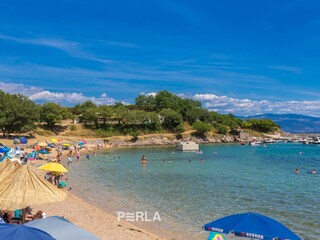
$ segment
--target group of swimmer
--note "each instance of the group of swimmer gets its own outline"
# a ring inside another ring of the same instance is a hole
[[[313,169],[309,172],[312,174],[317,174],[317,170],[315,169]],[[296,168],[295,172],[296,174],[300,174],[300,169],[298,168]]]
[[[317,170],[314,168],[309,172],[312,174],[317,174]],[[300,169],[298,168],[296,168],[295,171],[296,174],[300,174]],[[300,155],[302,155],[304,153],[300,151],[299,154]]]
[[[142,166],[146,166],[147,164],[147,160],[145,156],[143,155],[140,159],[141,164]],[[205,162],[204,161],[204,159],[202,158],[198,161],[201,163]],[[163,159],[159,162],[163,163],[166,161]],[[190,159],[187,161],[190,163],[193,161]],[[170,159],[168,162],[171,163]]]

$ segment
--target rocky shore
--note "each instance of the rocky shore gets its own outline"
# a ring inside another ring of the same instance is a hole
[[[117,139],[107,140],[108,145],[112,147],[133,146],[155,146],[170,145],[174,145],[178,142],[183,141],[192,141],[200,144],[219,143],[233,143],[240,142],[240,138],[230,135],[215,135],[217,136],[203,138],[199,138],[191,136],[184,137],[183,139],[177,139],[173,136],[162,136],[142,137],[137,139],[136,141],[124,139]]]

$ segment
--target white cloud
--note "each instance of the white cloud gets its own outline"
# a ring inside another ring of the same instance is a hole
[[[54,102],[64,104],[62,105],[69,104],[74,104],[81,103],[87,101],[91,101],[98,105],[105,104],[111,104],[115,102],[115,99],[108,97],[106,93],[104,93],[99,97],[93,97],[87,96],[82,93],[68,92],[53,92],[46,90],[42,88],[34,87],[28,87],[23,84],[8,83],[0,82],[0,89],[8,93],[15,94],[20,93],[28,97],[32,100],[38,102]]]
[[[308,101],[277,101],[261,100],[259,101],[247,99],[241,99],[233,98],[225,96],[220,96],[213,94],[196,94],[192,96],[196,100],[202,101],[205,107],[212,111],[216,111],[220,113],[232,113],[239,116],[249,116],[266,113],[284,114],[291,113],[308,115],[313,116],[320,116],[320,100]]]
[[[151,93],[147,93],[146,96],[152,96],[154,97],[158,94],[155,92],[149,92]]]
[[[285,71],[293,73],[298,74],[302,72],[302,69],[300,67],[290,66],[282,66],[278,65],[276,66],[269,66],[270,69],[281,70],[281,71]]]
[[[7,35],[0,34],[0,40],[3,40],[10,41],[22,44],[26,44],[30,45],[46,47],[57,49],[64,52],[69,55],[73,57],[74,57],[91,61],[99,62],[104,63],[109,63],[113,62],[112,60],[98,57],[96,55],[89,52],[84,49],[81,43],[73,41],[66,40],[61,38],[19,38]]]

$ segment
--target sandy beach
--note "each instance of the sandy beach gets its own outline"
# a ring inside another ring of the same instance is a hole
[[[73,223],[93,233],[102,239],[107,240],[105,239],[120,240],[124,239],[133,240],[151,240],[164,239],[155,235],[133,225],[125,221],[118,221],[116,217],[107,212],[93,206],[81,199],[77,197],[69,192],[68,197],[65,201],[49,204],[35,206],[34,209],[36,211],[41,209],[43,211],[49,216],[63,216],[67,219]]]
[[[102,239],[107,239],[118,240],[122,239],[137,240],[135,239],[144,240],[150,240],[163,239],[143,229],[125,221],[118,221],[118,219],[110,213],[104,210],[98,208],[92,205],[68,191],[68,196],[65,201],[33,206],[32,207],[34,212],[41,210],[46,213],[47,216],[62,216],[64,217],[73,223],[81,227],[94,234]],[[36,142],[51,142],[50,140],[53,138],[61,139],[58,137],[45,137],[39,136],[29,141],[27,145],[19,145],[19,147],[24,149],[25,152],[30,152],[33,150],[29,147]],[[96,144],[91,143],[98,141],[103,142],[103,139],[88,139],[87,147],[79,150],[83,158],[85,153],[93,151]],[[1,139],[1,143],[10,147],[18,147],[13,145],[12,139]],[[75,143],[81,139],[78,138],[69,138],[63,137],[64,142]],[[43,160],[37,160],[27,163],[35,166],[47,162]],[[68,151],[63,151],[62,164],[66,165]],[[54,158],[55,154],[55,148],[49,156],[49,158]],[[112,146],[106,145],[99,150],[110,147]],[[37,172],[41,175],[44,171],[38,170]]]

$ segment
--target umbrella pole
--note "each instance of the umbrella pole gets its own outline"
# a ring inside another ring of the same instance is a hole
[[[22,224],[26,223],[25,222],[26,212],[26,208],[25,208],[23,209],[22,210]]]

